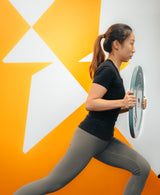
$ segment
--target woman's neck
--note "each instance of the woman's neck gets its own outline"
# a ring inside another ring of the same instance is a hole
[[[121,64],[122,64],[121,60],[120,60],[115,56],[111,54],[109,54],[107,59],[111,60],[112,61],[119,71],[120,71]]]

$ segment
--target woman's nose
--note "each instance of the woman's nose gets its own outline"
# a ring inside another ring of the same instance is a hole
[[[132,52],[135,53],[136,51],[134,46]]]

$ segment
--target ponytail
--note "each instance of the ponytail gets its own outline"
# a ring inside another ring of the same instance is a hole
[[[99,35],[96,40],[94,46],[93,56],[89,69],[89,71],[91,79],[93,79],[95,73],[98,67],[101,63],[105,61],[105,55],[102,49],[101,44],[101,39],[105,37],[105,35]]]

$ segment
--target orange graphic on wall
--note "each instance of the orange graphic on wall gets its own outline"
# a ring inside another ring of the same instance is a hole
[[[32,27],[31,27],[10,2],[6,0],[0,1],[0,24],[1,28],[0,37],[1,41],[0,48],[0,81],[1,85],[0,108],[0,130],[1,134],[0,139],[1,152],[0,171],[1,194],[10,195],[23,185],[32,181],[42,178],[48,174],[63,156],[69,144],[73,134],[79,123],[83,120],[87,113],[83,104],[71,114],[61,123],[26,153],[23,152],[23,148],[28,107],[32,75],[49,66],[52,62],[34,62],[5,63],[3,60],[29,30],[32,28],[60,60],[63,64],[84,89],[87,93],[91,83],[88,72],[89,62],[78,62],[83,58],[91,53],[93,49],[94,40],[98,35],[99,30],[100,12],[101,0],[78,1],[68,0],[70,1],[56,0],[53,3],[37,21]],[[110,194],[115,195],[122,194],[126,183],[130,176],[129,172],[108,166],[94,159],[92,159],[88,166],[69,184],[62,189],[54,193],[58,195],[102,194],[100,195]],[[160,193],[160,185],[156,175],[151,171],[142,195],[148,195],[152,194],[157,195]],[[116,128],[115,136],[129,144]],[[124,67],[128,64],[123,64]]]

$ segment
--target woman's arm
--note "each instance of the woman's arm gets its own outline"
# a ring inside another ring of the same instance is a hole
[[[131,92],[126,94],[124,99],[114,100],[106,100],[102,99],[102,98],[107,91],[107,89],[99,84],[93,83],[90,90],[86,101],[85,106],[88,111],[102,111],[114,109],[124,107],[122,108],[129,109],[127,108],[132,107],[135,105],[136,99],[135,101],[135,96],[130,96]]]

